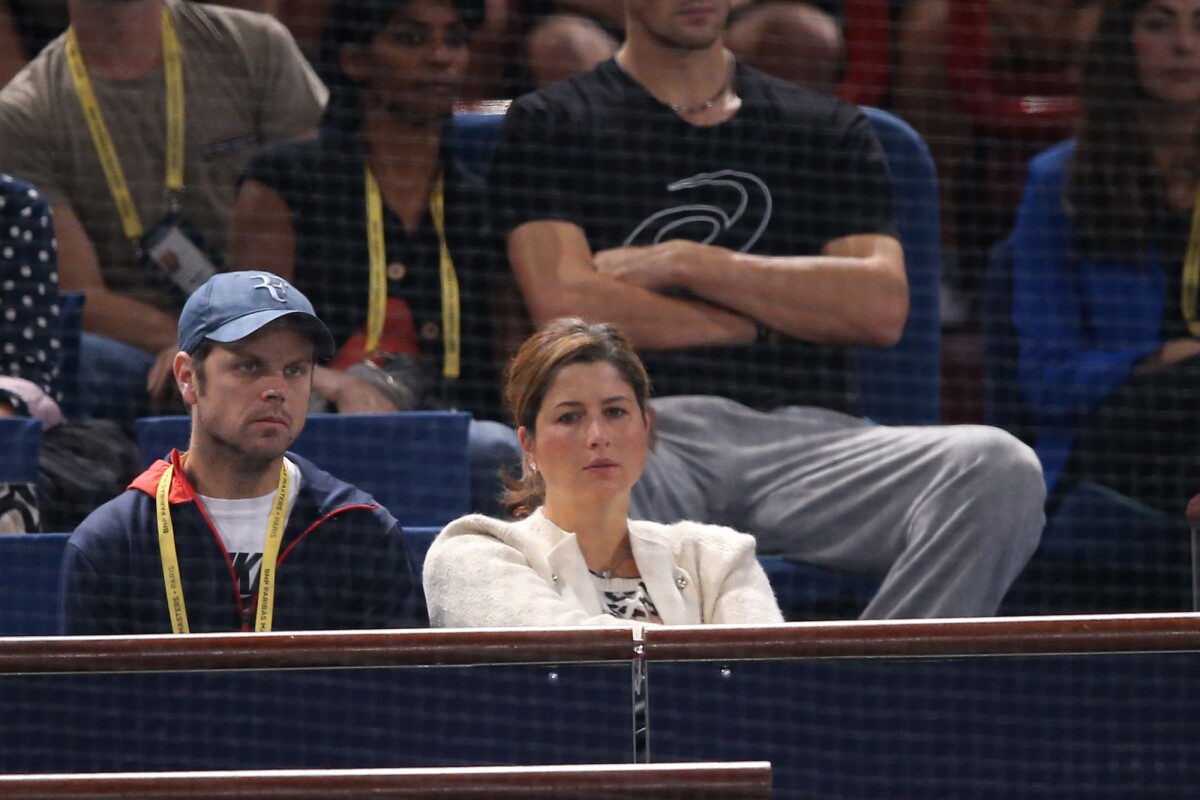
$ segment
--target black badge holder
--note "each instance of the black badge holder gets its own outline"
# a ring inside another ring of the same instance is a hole
[[[168,288],[179,291],[185,299],[218,272],[219,261],[211,256],[198,229],[183,216],[176,192],[168,192],[168,212],[140,241],[139,248],[144,263]]]

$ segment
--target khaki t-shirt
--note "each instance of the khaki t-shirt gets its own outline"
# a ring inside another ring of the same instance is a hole
[[[270,16],[178,0],[165,0],[175,20],[183,56],[185,119],[185,168],[182,213],[201,233],[209,249],[224,258],[238,177],[247,160],[263,145],[316,130],[328,94],[285,28]],[[107,288],[166,310],[178,311],[179,299],[164,291],[135,259],[100,165],[74,86],[65,55],[65,36],[58,37],[0,92],[0,169],[37,185],[52,205],[67,204],[73,208],[96,249]],[[111,134],[144,229],[149,232],[168,210],[165,194],[165,83],[161,66],[142,78],[120,82],[91,76],[99,104]]]

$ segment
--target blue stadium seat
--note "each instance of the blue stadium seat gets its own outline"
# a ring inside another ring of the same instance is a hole
[[[491,102],[479,104],[473,104],[468,108],[456,110],[445,133],[450,149],[466,169],[480,178],[486,178],[490,169],[495,142],[503,116],[508,106],[508,102]]]
[[[39,504],[39,459],[42,431],[40,422],[32,418],[0,417],[0,514],[6,519],[3,530],[20,533],[35,531],[40,522],[34,515]]]
[[[442,528],[436,527],[411,527],[404,530],[408,543],[409,552],[414,561],[414,568],[420,575],[423,562],[434,539]]]
[[[1087,613],[1190,610],[1189,535],[1182,508],[1177,518],[1139,503],[1106,487],[1084,482],[1064,490],[1053,505],[1039,549],[1006,598],[1004,610],[1010,614]],[[985,422],[1008,430],[1033,446],[1038,436],[1036,420],[1021,392],[1018,376],[1019,343],[1012,317],[1012,240],[1006,239],[994,246],[989,257],[982,301],[984,346]]]
[[[41,423],[35,419],[18,417],[2,417],[0,423],[0,483],[37,483],[39,479],[38,465],[41,437]]]
[[[58,577],[60,564],[69,533],[46,533],[26,535],[0,536],[0,636],[40,636],[53,635],[58,632]]]
[[[863,108],[885,153],[892,179],[896,225],[904,251],[911,306],[901,340],[892,348],[859,348],[857,352],[865,415],[879,423],[893,425],[936,424],[940,419],[940,330],[939,289],[941,269],[939,200],[935,167],[926,144],[912,127],[891,113],[873,107]]]
[[[467,413],[430,411],[387,414],[312,414],[293,448],[299,454],[309,458],[321,468],[369,492],[405,526],[440,526],[470,510],[468,477],[467,434],[470,418]],[[144,465],[166,456],[172,448],[186,449],[189,435],[189,417],[182,416],[139,418],[136,429]]]
[[[67,419],[73,419],[79,417],[80,399],[79,374],[80,366],[80,352],[83,327],[83,311],[87,295],[82,292],[60,292],[59,297],[60,314],[59,321],[60,328],[61,358],[59,383],[62,394],[61,410]]]

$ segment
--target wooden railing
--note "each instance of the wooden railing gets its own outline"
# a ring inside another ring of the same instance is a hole
[[[598,663],[606,662],[801,659],[884,657],[892,658],[1200,651],[1200,614],[1117,615],[864,622],[815,622],[762,626],[698,626],[646,627],[639,640],[631,630],[618,628],[419,630],[302,633],[161,635],[124,637],[0,637],[0,674],[435,666]]]
[[[584,663],[628,661],[632,658],[631,631],[614,628],[565,629],[390,630],[386,631],[241,634],[152,635],[127,637],[0,637],[0,674],[324,668],[336,667],[435,666],[541,663]]]
[[[440,800],[504,800],[508,798],[577,798],[583,800],[606,798],[635,798],[639,800],[764,800],[772,796],[771,767],[767,762],[720,762],[712,763],[648,765],[580,765],[544,767],[491,767],[355,770],[306,770],[22,776],[0,776],[0,796],[10,800],[116,800],[120,798],[271,798],[275,800],[349,800],[367,797],[377,800],[436,797]]]
[[[646,660],[665,661],[803,659],[887,657],[896,658],[1090,654],[1139,652],[1200,651],[1200,614],[1142,614],[1126,615],[961,619],[912,621],[799,623],[771,626],[692,626],[649,628],[645,631],[644,651]]]

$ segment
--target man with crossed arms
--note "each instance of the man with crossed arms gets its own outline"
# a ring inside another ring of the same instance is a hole
[[[1031,450],[1003,431],[981,426],[885,427],[860,418],[852,345],[888,346],[899,340],[909,308],[903,254],[895,232],[886,162],[865,116],[855,107],[752,70],[734,59],[722,42],[731,0],[625,0],[626,40],[616,56],[590,72],[518,99],[506,116],[491,174],[511,264],[535,323],[570,314],[617,324],[631,335],[655,382],[657,446],[633,495],[632,516],[667,523],[685,519],[724,524],[756,535],[760,551],[881,577],[883,583],[863,614],[873,618],[987,615],[993,613],[1040,540],[1045,490],[1039,464]]]

